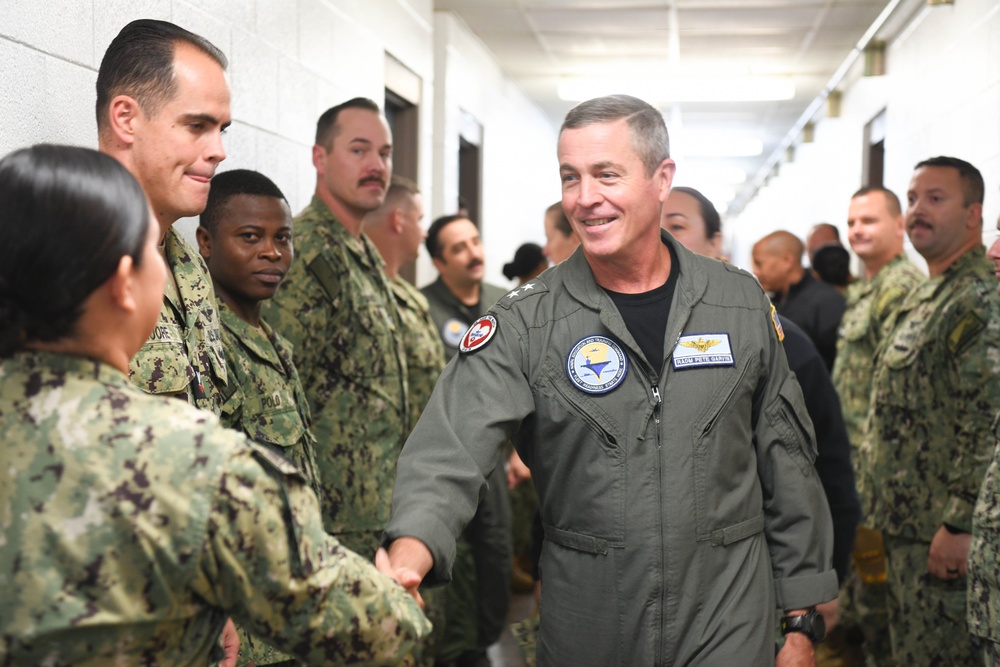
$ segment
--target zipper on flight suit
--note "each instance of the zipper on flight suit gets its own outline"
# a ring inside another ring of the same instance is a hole
[[[666,566],[666,553],[664,545],[663,522],[661,518],[658,522],[659,552],[661,571],[658,584],[659,588],[659,603],[656,618],[656,630],[655,665],[661,664],[661,656],[663,649],[663,627],[666,602],[666,578],[664,573]],[[651,393],[654,400],[653,415],[656,428],[657,466],[658,477],[657,492],[658,512],[663,513],[663,476],[661,456],[662,446],[660,427],[661,419],[662,399],[658,387],[658,378],[654,377],[650,383]]]

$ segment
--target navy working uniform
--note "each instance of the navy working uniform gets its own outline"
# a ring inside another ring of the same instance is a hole
[[[814,465],[817,447],[799,386],[788,369],[769,302],[756,281],[745,271],[690,253],[664,232],[663,240],[674,248],[680,270],[666,328],[662,368],[651,368],[606,292],[597,285],[582,252],[505,296],[464,335],[463,352],[446,370],[399,459],[388,540],[410,535],[426,543],[435,560],[427,582],[448,578],[460,529],[474,514],[486,477],[498,465],[506,439],[512,439],[536,482],[545,534],[541,563],[542,593],[538,664],[663,665],[774,665],[774,608],[803,609],[837,596],[837,578],[831,567],[832,535],[830,515]]]

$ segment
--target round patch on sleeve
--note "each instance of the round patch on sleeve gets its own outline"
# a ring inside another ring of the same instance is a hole
[[[497,329],[497,320],[491,315],[487,315],[480,318],[473,323],[466,332],[461,341],[459,347],[460,352],[465,353],[471,352],[483,347],[491,340]]]
[[[459,346],[462,341],[464,334],[468,330],[468,325],[463,321],[457,318],[450,318],[444,324],[441,331],[442,338],[447,346],[454,348]]]
[[[590,394],[603,394],[611,391],[621,384],[628,372],[628,361],[627,356],[619,344],[605,336],[593,335],[582,339],[574,345],[567,358],[567,373],[570,380],[578,389]]]

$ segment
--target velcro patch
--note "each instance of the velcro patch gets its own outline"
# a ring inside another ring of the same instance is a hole
[[[678,370],[699,367],[726,366],[734,366],[735,364],[728,333],[705,333],[680,336],[672,355],[673,369]]]
[[[497,319],[491,315],[485,315],[474,322],[469,328],[460,342],[459,349],[461,353],[468,353],[484,347],[489,342],[496,332],[497,328]]]
[[[308,265],[308,270],[312,273],[331,301],[335,300],[339,292],[338,281],[332,266],[327,258],[320,254],[315,257]]]
[[[949,350],[952,354],[956,354],[963,350],[986,326],[984,321],[974,312],[969,312],[964,316],[950,333],[947,338],[947,342]]]

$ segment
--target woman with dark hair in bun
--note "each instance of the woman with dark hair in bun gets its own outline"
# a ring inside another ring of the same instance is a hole
[[[165,267],[157,249],[158,231],[140,186],[115,159],[84,148],[42,145],[13,152],[0,161],[0,455],[3,480],[0,487],[0,664],[64,666],[205,664],[223,659],[219,633],[231,616],[281,649],[313,665],[357,661],[397,665],[428,626],[415,602],[397,584],[324,533],[316,500],[299,471],[280,457],[247,442],[241,434],[221,428],[216,417],[179,401],[144,394],[128,382],[128,363],[156,325],[165,282]]]

